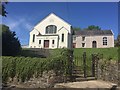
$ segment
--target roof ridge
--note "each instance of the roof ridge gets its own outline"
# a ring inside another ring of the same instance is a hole
[[[80,31],[76,31],[75,34],[76,35],[87,35],[85,36],[90,35],[113,35],[112,31],[110,30],[78,30]]]

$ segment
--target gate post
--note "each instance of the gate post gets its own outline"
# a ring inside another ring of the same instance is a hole
[[[83,55],[83,59],[84,71],[84,78],[86,78],[87,77],[86,72],[86,52],[84,52]]]

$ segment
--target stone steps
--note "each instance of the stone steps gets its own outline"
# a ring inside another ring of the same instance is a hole
[[[105,89],[110,90],[115,90],[117,88],[117,84],[112,83],[98,80],[92,80],[90,81],[85,81],[77,82],[63,83],[56,84],[54,87],[57,88],[80,88],[89,90],[94,88],[96,90],[107,90]]]
[[[89,77],[85,78],[76,78],[76,82],[81,81],[86,81],[95,80],[97,78],[93,77]]]
[[[74,66],[72,73],[72,77],[76,80],[73,81],[84,81],[95,80],[97,78],[89,76],[86,78],[84,78],[84,72],[81,68],[80,70],[80,66]]]

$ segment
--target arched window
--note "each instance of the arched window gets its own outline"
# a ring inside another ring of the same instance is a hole
[[[97,42],[95,41],[92,42],[92,47],[95,48],[97,48]]]
[[[54,25],[50,25],[46,27],[46,34],[52,34],[56,33],[57,29],[58,28]]]
[[[107,45],[107,37],[103,37],[103,45]]]

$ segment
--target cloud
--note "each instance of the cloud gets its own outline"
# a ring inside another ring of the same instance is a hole
[[[19,20],[11,18],[6,21],[4,23],[9,26],[12,31],[15,31],[21,28],[23,29],[23,28],[29,31],[31,31],[31,30],[33,27],[33,25],[24,18],[20,18]]]
[[[33,25],[27,22],[25,23],[25,27],[28,31],[32,31],[31,30],[33,27]]]
[[[30,23],[29,20],[26,18],[24,18],[20,17],[22,18],[18,17],[20,18],[16,17],[18,18],[14,17],[8,17],[10,18],[6,18],[3,20],[3,24],[7,25],[7,27],[8,25],[11,31],[15,31],[16,33],[16,35],[19,39],[22,45],[23,44],[28,44],[29,38],[29,32],[31,31],[34,26],[32,23],[32,20]]]

